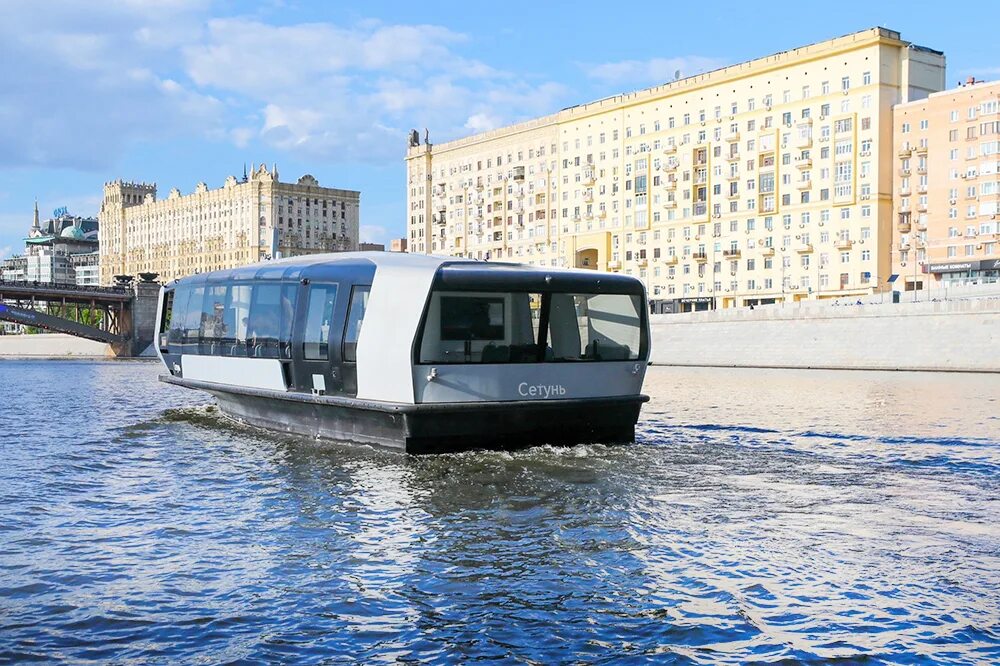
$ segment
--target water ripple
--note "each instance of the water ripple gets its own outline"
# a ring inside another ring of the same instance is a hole
[[[1000,438],[995,377],[918,374],[652,369],[646,388],[652,396],[632,446],[537,447],[517,452],[477,452],[414,458],[364,447],[292,440],[230,422],[202,395],[158,384],[155,364],[0,362],[6,396],[25,396],[0,427],[0,662],[358,662],[695,663],[997,663],[1000,659]],[[67,409],[66,385],[76,392]]]

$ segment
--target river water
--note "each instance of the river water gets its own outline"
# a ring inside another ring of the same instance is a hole
[[[644,390],[654,398],[643,411],[636,445],[532,449],[512,454],[484,452],[417,458],[363,448],[288,440],[229,424],[200,393],[159,384],[154,363],[1,361],[0,374],[0,662],[36,659],[74,663],[341,662],[702,663],[841,660],[874,663],[1000,663],[1000,377],[987,375],[651,368]]]

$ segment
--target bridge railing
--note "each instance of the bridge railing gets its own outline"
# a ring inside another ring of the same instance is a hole
[[[115,295],[131,295],[132,291],[130,287],[122,286],[113,286],[109,287],[97,286],[84,286],[72,284],[59,284],[37,281],[9,280],[0,279],[0,288],[4,287],[34,290],[55,291],[64,291],[78,293],[85,293]]]

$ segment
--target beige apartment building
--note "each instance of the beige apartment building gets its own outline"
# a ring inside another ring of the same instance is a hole
[[[100,278],[102,284],[111,284],[115,275],[135,275],[142,272],[158,273],[160,280],[170,280],[188,275],[244,265],[272,257],[276,253],[287,256],[358,249],[360,192],[323,187],[310,175],[301,176],[296,183],[280,183],[277,166],[269,170],[262,164],[240,179],[229,176],[221,188],[212,190],[200,182],[191,195],[182,195],[175,187],[165,199],[157,199],[157,185],[116,180],[105,184],[100,216]]]
[[[894,110],[894,136],[896,167],[894,178],[894,208],[897,220],[892,249],[893,266],[903,290],[924,289],[947,284],[999,279],[1000,275],[1000,110],[1000,82],[983,83],[970,80],[963,86],[930,95],[925,99],[896,106]]]
[[[875,28],[630,93],[572,107],[552,115],[434,146],[412,132],[407,153],[409,251],[623,272],[643,279],[657,311],[679,311],[803,299],[862,295],[875,291],[890,273],[894,169],[892,110],[897,103],[922,99],[944,87],[944,55],[902,40],[898,32]]]

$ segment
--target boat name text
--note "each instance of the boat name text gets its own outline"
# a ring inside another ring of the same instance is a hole
[[[518,386],[518,393],[524,397],[541,397],[546,399],[552,397],[566,395],[566,388],[562,385],[546,385],[542,384],[536,385],[531,385],[526,382],[521,382]]]

